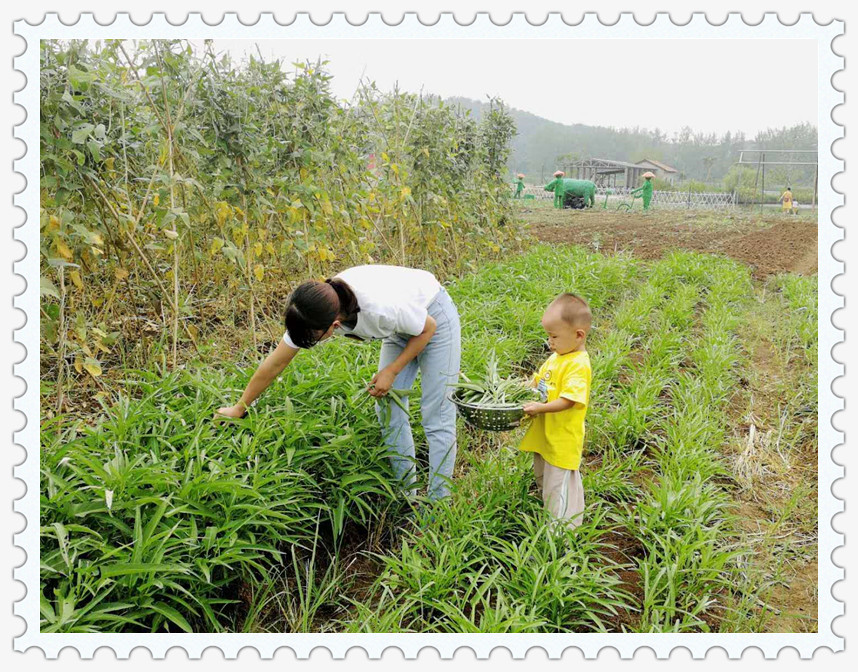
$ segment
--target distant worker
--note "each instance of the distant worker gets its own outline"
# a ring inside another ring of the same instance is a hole
[[[644,210],[648,210],[653,196],[653,189],[652,178],[655,176],[652,172],[648,171],[642,175],[645,179],[644,185],[630,192],[633,198],[638,197],[642,198]],[[640,194],[640,197],[635,195]]]
[[[544,187],[545,191],[554,191],[554,207],[560,210],[563,206],[563,202],[565,193],[565,187],[563,178],[565,173],[559,170],[554,173],[554,179]]]
[[[792,212],[792,208],[793,196],[790,187],[787,187],[785,192],[781,195],[780,200],[782,203],[782,212]]]
[[[524,189],[525,185],[523,179],[525,174],[519,173],[517,175],[517,180],[515,184],[516,188],[513,198],[517,199],[521,198],[521,194]]]

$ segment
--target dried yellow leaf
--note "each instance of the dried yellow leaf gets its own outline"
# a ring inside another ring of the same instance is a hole
[[[55,246],[58,253],[65,259],[69,261],[73,258],[73,254],[71,250],[62,239],[56,237],[55,242]]]
[[[102,373],[102,369],[99,362],[92,358],[87,358],[84,362],[82,366],[91,376],[96,377],[100,376]]]

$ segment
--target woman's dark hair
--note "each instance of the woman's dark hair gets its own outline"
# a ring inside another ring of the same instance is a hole
[[[310,281],[301,284],[295,289],[290,297],[285,313],[285,325],[291,339],[298,347],[309,348],[315,345],[321,336],[340,315],[344,316],[343,320],[347,325],[354,326],[359,308],[356,296],[348,284],[335,277],[324,282]]]

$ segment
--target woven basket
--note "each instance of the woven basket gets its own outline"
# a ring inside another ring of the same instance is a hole
[[[479,429],[491,431],[508,431],[518,427],[525,415],[521,404],[517,405],[485,407],[461,401],[457,397],[455,391],[449,395],[449,399],[453,402],[459,413],[467,423]]]

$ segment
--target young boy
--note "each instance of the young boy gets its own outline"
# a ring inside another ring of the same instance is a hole
[[[573,528],[582,522],[584,499],[579,467],[583,450],[585,419],[591,384],[591,365],[585,346],[592,319],[590,308],[584,299],[574,294],[564,293],[555,299],[544,312],[541,323],[548,336],[548,344],[552,354],[534,376],[534,385],[542,394],[543,402],[532,402],[524,405],[524,412],[533,418],[520,446],[520,450],[533,453],[534,474],[545,506],[551,516]]]

